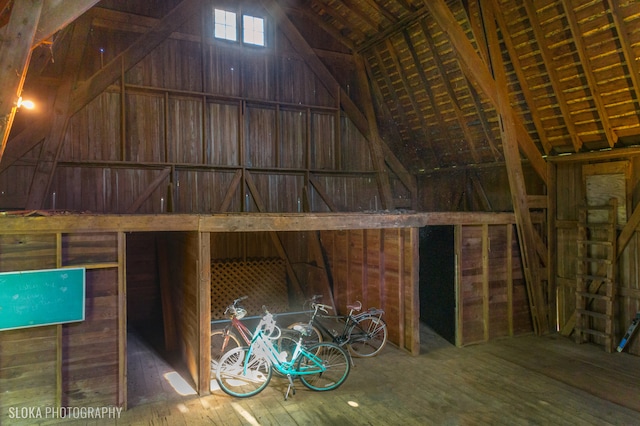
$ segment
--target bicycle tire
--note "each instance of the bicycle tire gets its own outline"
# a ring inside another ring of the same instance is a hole
[[[323,342],[322,334],[320,330],[315,326],[311,324],[311,332],[309,336],[303,336],[303,347],[307,348],[318,343]],[[309,324],[305,322],[296,322],[289,325],[287,329],[293,330],[295,326],[309,327]]]
[[[233,332],[224,330],[216,330],[211,333],[211,354],[212,368],[214,368],[225,353],[230,350],[241,346],[240,340],[235,335]]]
[[[366,316],[357,320],[349,329],[348,336],[349,336],[348,347],[351,353],[357,357],[372,357],[376,355],[382,350],[386,343],[388,338],[388,332],[386,323],[380,318],[376,316]]]
[[[258,355],[253,351],[247,360],[248,347],[239,347],[226,352],[219,362],[216,374],[216,379],[221,389],[226,393],[232,396],[243,398],[252,396],[257,394],[266,388],[270,381],[272,376],[272,370],[270,361],[262,356]]]
[[[301,382],[308,388],[315,391],[328,391],[338,388],[348,377],[350,370],[350,361],[347,352],[336,344],[327,342],[321,342],[307,349],[308,353],[315,354],[321,360],[324,367],[324,371],[317,366],[309,356],[304,353],[302,353],[296,363],[298,372],[306,374],[299,375]],[[318,371],[315,373],[310,373],[313,371]]]

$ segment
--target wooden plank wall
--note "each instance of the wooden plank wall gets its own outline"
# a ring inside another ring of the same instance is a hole
[[[520,259],[520,253],[514,224],[494,225],[483,224],[479,225],[455,225],[455,247],[457,260],[456,299],[457,314],[456,341],[457,346],[483,342],[502,337],[533,333],[533,328]]]
[[[558,323],[561,330],[569,320],[575,310],[576,260],[577,246],[575,242],[577,237],[578,206],[585,201],[586,194],[584,170],[592,170],[600,168],[605,171],[609,168],[610,162],[629,161],[629,174],[626,181],[626,202],[627,220],[638,206],[640,199],[639,185],[640,177],[640,158],[636,155],[617,158],[610,156],[590,156],[580,161],[580,157],[574,161],[559,161],[552,164],[556,171],[557,194],[555,199],[556,207],[556,260],[557,266],[556,277],[558,309]],[[631,321],[640,309],[640,279],[637,265],[640,258],[640,231],[635,229],[626,247],[618,259],[617,288],[616,345],[625,333]],[[634,337],[624,350],[636,355],[640,355],[640,338]]]
[[[101,213],[197,213],[259,211],[247,182],[252,177],[267,212],[302,212],[303,188],[308,188],[311,211],[340,211],[373,210],[381,207],[374,167],[366,140],[340,110],[340,102],[334,90],[329,91],[276,27],[269,35],[269,49],[245,48],[211,38],[212,12],[193,18],[123,75],[121,79],[71,117],[50,187],[42,208]],[[84,52],[80,80],[86,79],[121,52],[142,28],[128,27],[122,16],[100,8],[93,8],[90,45]],[[39,146],[0,174],[0,208],[21,208],[28,193]],[[350,55],[323,56],[323,62],[338,71],[346,88],[353,73]],[[357,90],[351,90],[352,96],[357,97]],[[330,206],[322,197],[331,199]]]
[[[383,309],[389,332],[389,341],[414,354],[419,354],[419,303],[418,296],[418,240],[417,229],[407,228],[406,229],[380,230],[321,231],[321,240],[327,255],[333,281],[333,297],[338,313],[347,314],[346,304],[361,301],[364,309],[375,307]]]
[[[84,322],[4,331],[0,331],[0,377],[3,383],[0,395],[0,423],[8,422],[8,407],[25,406],[122,406],[126,405],[125,364],[126,343],[124,295],[124,263],[125,239],[123,233],[55,233],[49,234],[5,234],[0,237],[0,271],[34,270],[73,266],[86,268],[86,318]]]
[[[190,232],[164,233],[160,240],[168,249],[168,255],[171,262],[170,277],[171,306],[175,320],[176,333],[181,362],[185,365],[195,387],[200,393],[208,393],[210,386],[209,381],[210,351],[201,349],[210,347],[210,323],[211,319],[210,300],[211,273],[210,264],[210,242],[209,233]]]

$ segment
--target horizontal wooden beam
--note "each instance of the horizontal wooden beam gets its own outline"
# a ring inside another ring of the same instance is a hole
[[[34,233],[81,232],[125,232],[170,231],[229,232],[305,231],[363,229],[388,229],[448,225],[484,225],[515,224],[515,216],[511,213],[430,212],[410,213],[319,213],[315,214],[303,213],[244,213],[201,215],[180,214],[124,215],[55,214],[45,216],[35,216],[36,212],[29,216],[12,215],[6,213],[0,217],[0,234]]]

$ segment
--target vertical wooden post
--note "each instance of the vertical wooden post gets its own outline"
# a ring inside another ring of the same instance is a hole
[[[126,271],[126,234],[123,232],[118,232],[117,236],[118,252],[118,324],[118,357],[119,361],[118,382],[119,383],[117,401],[117,405],[124,408],[126,411],[127,405],[127,318]]]
[[[489,285],[489,254],[490,248],[489,229],[488,224],[484,223],[482,225],[482,301],[483,323],[483,335],[484,341],[489,341],[490,325],[490,311],[489,306],[490,302]]]
[[[55,402],[57,407],[62,407],[62,402],[63,373],[62,369],[63,361],[63,324],[59,324],[54,327],[56,327],[56,391]],[[56,268],[62,268],[62,233],[56,233]]]
[[[455,340],[458,347],[462,346],[463,340],[463,332],[464,320],[463,315],[462,292],[461,293],[462,267],[461,263],[462,255],[462,225],[455,225],[454,230],[454,240],[455,262],[455,298],[456,302],[455,306],[456,312],[456,322],[455,327],[456,333]]]

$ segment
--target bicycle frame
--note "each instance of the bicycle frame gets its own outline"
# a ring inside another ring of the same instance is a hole
[[[300,356],[305,356],[313,362],[314,367],[318,367],[322,373],[326,370],[322,360],[315,355],[306,351],[301,344],[301,339],[298,339],[294,352],[290,360],[283,361],[279,357],[280,354],[274,345],[262,330],[258,330],[254,336],[247,352],[246,359],[249,360],[254,350],[260,355],[269,360],[272,366],[281,374],[289,376],[297,376],[309,374],[316,374],[320,371],[315,368],[305,368],[305,370],[299,370],[294,366]],[[245,375],[246,373],[246,364],[245,366]]]
[[[356,324],[361,319],[365,317],[374,317],[380,319],[384,313],[384,310],[372,308],[368,310],[354,315],[351,312],[347,315],[333,315],[319,314],[316,309],[312,316],[311,323],[321,329],[322,332],[331,337],[333,341],[341,346],[348,342],[350,336],[346,335],[352,324]],[[320,319],[333,320],[339,320],[342,325],[342,331],[340,334],[334,330],[330,330]]]

